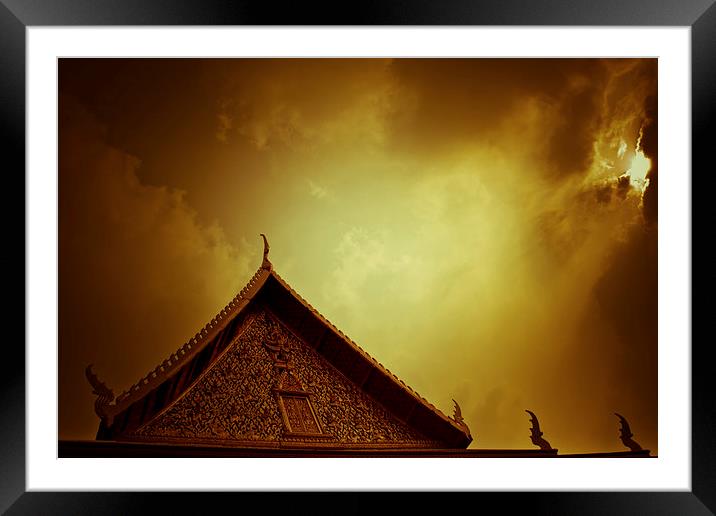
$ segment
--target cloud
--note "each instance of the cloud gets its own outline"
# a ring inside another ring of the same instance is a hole
[[[578,340],[565,349],[559,364],[553,370],[556,379],[544,390],[554,403],[562,403],[562,409],[581,415],[570,423],[570,433],[558,428],[557,432],[563,443],[576,448],[580,435],[595,450],[622,449],[617,439],[617,423],[612,414],[618,412],[625,415],[630,422],[637,441],[652,450],[657,448],[658,398],[657,394],[658,360],[657,353],[658,331],[656,322],[658,314],[657,232],[636,222],[628,230],[627,237],[611,248],[605,266],[591,283],[584,311],[577,327]],[[586,404],[585,400],[595,397],[599,398]]]
[[[317,199],[322,199],[328,196],[329,194],[328,190],[324,187],[315,182],[309,178],[306,181],[309,191],[310,195]]]
[[[228,114],[224,113],[218,113],[217,116],[218,125],[216,133],[216,137],[220,142],[225,143],[228,141],[227,136],[229,132],[233,126],[233,120]]]
[[[490,142],[504,138],[501,122],[517,109],[521,109],[525,100],[533,99],[542,111],[540,137],[548,144],[543,158],[549,163],[545,170],[551,177],[585,171],[589,163],[594,132],[599,123],[600,98],[607,75],[606,67],[598,60],[482,59],[459,59],[425,60],[400,59],[392,62],[391,69],[403,95],[396,100],[392,120],[391,133],[397,147],[409,152],[447,151],[478,142]]]
[[[386,78],[388,61],[377,59],[318,59],[267,59],[243,62],[239,73],[227,79],[222,88],[230,102],[228,111],[235,124],[235,134],[251,143],[256,149],[278,151],[286,149],[298,150],[313,149],[318,145],[330,144],[347,137],[363,143],[380,142],[383,133],[381,107],[388,92]],[[340,82],[341,88],[333,87]]]
[[[358,308],[361,303],[361,292],[369,281],[377,281],[389,272],[388,267],[389,263],[386,254],[385,235],[370,232],[360,227],[350,229],[343,235],[334,251],[337,264],[331,275],[331,280],[326,286],[326,295],[331,297],[336,303],[348,305],[352,308]]]
[[[96,424],[89,386],[85,385],[82,366],[94,362],[96,371],[118,394],[173,352],[218,311],[217,299],[230,300],[251,275],[255,251],[229,242],[219,224],[202,224],[196,212],[187,204],[183,192],[164,186],[151,186],[143,183],[138,175],[142,165],[138,159],[105,143],[103,129],[93,116],[72,98],[60,96],[60,169],[59,263],[60,271],[59,299],[60,321],[60,417],[64,432],[68,437]]]
[[[656,199],[656,60],[621,59],[429,60],[251,60],[211,60],[182,65],[160,63],[172,80],[133,75],[127,63],[106,87],[84,85],[92,74],[79,74],[76,87],[92,90],[82,96],[110,122],[103,138],[95,122],[80,131],[81,117],[72,110],[73,131],[61,131],[63,174],[61,178],[61,228],[77,228],[61,239],[75,257],[61,265],[61,278],[72,278],[72,288],[64,286],[64,320],[99,327],[72,331],[82,343],[106,342],[105,359],[98,355],[97,370],[126,345],[135,356],[120,359],[131,383],[211,317],[252,272],[247,263],[259,264],[258,247],[239,245],[243,234],[269,233],[273,263],[286,280],[329,319],[434,404],[449,413],[456,398],[481,447],[529,447],[527,409],[537,412],[548,440],[563,451],[620,449],[612,412],[625,413],[642,445],[656,447],[655,366],[647,351],[656,349],[656,315],[652,309],[656,232],[642,235]],[[626,176],[641,133],[641,146],[654,165],[643,197]],[[169,88],[174,111],[165,106],[153,85]],[[116,312],[100,330],[99,308],[111,306]],[[88,354],[75,353],[79,372]],[[178,184],[186,193],[164,186]]]
[[[470,411],[473,423],[471,429],[478,448],[489,442],[490,446],[511,448],[517,437],[523,437],[529,427],[521,416],[524,409],[519,399],[513,397],[502,387],[493,387],[484,395],[482,400]],[[471,421],[467,421],[469,426]]]
[[[658,213],[658,207],[657,203],[658,195],[658,104],[656,95],[654,94],[647,97],[646,104],[646,119],[642,128],[642,132],[641,145],[645,155],[651,160],[651,167],[646,177],[649,182],[643,196],[643,203],[645,220],[651,224],[656,224]]]

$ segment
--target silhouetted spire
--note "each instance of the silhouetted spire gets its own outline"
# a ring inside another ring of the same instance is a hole
[[[263,233],[259,235],[263,238],[264,246],[263,255],[263,259],[261,268],[270,270],[272,269],[272,265],[268,258],[269,249],[270,249],[266,236]]]

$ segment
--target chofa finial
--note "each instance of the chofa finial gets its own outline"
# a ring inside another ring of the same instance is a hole
[[[465,422],[463,417],[461,411],[460,407],[456,400],[452,399],[454,406],[454,410],[453,419],[465,432],[469,437],[472,437],[469,428]]]
[[[530,437],[533,444],[537,446],[543,450],[552,450],[550,443],[543,438],[543,433],[540,428],[539,422],[537,417],[531,410],[525,410],[530,416],[532,425],[531,429],[531,433]]]
[[[623,444],[627,447],[632,451],[639,451],[643,449],[637,442],[632,439],[633,434],[627,421],[621,414],[615,413],[615,415],[619,418],[621,423],[620,430],[620,438]]]
[[[95,401],[95,412],[101,419],[105,421],[108,426],[112,424],[112,416],[108,413],[107,408],[114,399],[113,391],[102,382],[98,378],[92,371],[92,364],[87,366],[85,371],[86,377],[93,389],[92,393],[96,395],[97,399]]]
[[[267,269],[271,271],[272,265],[268,258],[269,249],[270,249],[266,236],[263,233],[259,235],[263,238],[264,247],[263,254],[262,268]]]

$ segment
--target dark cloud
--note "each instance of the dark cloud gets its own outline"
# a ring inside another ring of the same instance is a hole
[[[610,178],[591,187],[594,193],[594,197],[598,204],[608,205],[613,201],[623,201],[632,188],[630,182],[629,176],[624,174],[615,178]]]
[[[648,223],[655,224],[658,216],[658,207],[657,203],[658,197],[658,100],[656,95],[652,95],[647,98],[645,103],[646,109],[645,113],[646,117],[642,131],[641,145],[645,155],[651,160],[651,167],[647,175],[649,182],[643,196],[644,217]]]
[[[600,127],[600,107],[609,70],[598,60],[556,59],[455,59],[432,60],[399,59],[392,62],[391,69],[398,86],[390,127],[394,144],[405,151],[420,154],[464,146],[510,139],[510,128],[501,125],[505,118],[516,115],[512,112],[528,99],[534,99],[546,115],[536,123],[542,124],[541,133],[545,139],[544,170],[549,177],[561,177],[585,172],[591,161],[595,132]],[[515,151],[521,150],[518,134],[513,134]]]
[[[200,329],[224,305],[217,305],[217,299],[227,303],[250,275],[249,260],[256,251],[239,249],[228,242],[219,227],[201,225],[180,191],[143,184],[136,175],[141,163],[137,158],[105,143],[106,131],[88,111],[72,98],[62,95],[59,100],[59,397],[60,432],[67,438],[85,437],[98,423],[91,411],[92,401],[91,389],[84,381],[84,367],[93,362],[96,371],[118,394],[167,357],[192,335],[186,328]],[[187,325],[177,325],[175,321],[186,321]]]
[[[561,411],[579,415],[553,430],[563,443],[573,446],[581,440],[598,450],[619,450],[623,446],[618,440],[618,424],[612,412],[620,412],[630,421],[637,441],[652,450],[658,449],[657,346],[658,342],[657,311],[658,292],[656,232],[636,222],[630,227],[627,235],[607,256],[603,272],[594,280],[577,321],[577,330],[568,338],[572,341],[562,352],[553,355],[554,365],[550,372],[553,376],[540,391],[542,400],[551,399],[547,412],[557,421],[561,413],[553,407],[561,403]],[[569,320],[569,307],[564,306],[565,320]]]
[[[609,377],[609,399],[617,412],[627,411],[640,426],[634,430],[637,440],[641,439],[652,447],[657,446],[657,427],[658,403],[657,393],[658,365],[657,355],[658,329],[657,323],[658,302],[657,233],[653,228],[634,225],[627,240],[616,248],[604,273],[595,286],[594,291],[596,304],[606,320],[613,328],[619,338],[601,341],[598,352],[599,359],[606,363]]]
[[[634,359],[625,365],[625,370],[639,370],[636,366],[643,358],[645,364],[653,361],[656,349],[652,344],[656,341],[658,327],[652,322],[656,320],[658,295],[657,280],[657,239],[655,230],[634,224],[631,229],[627,239],[615,249],[604,273],[595,285],[595,293],[600,309],[605,313],[619,335],[627,345],[623,347]]]
[[[592,161],[595,134],[600,125],[600,97],[603,87],[599,80],[590,78],[590,82],[577,92],[566,92],[559,105],[559,120],[549,137],[547,156],[547,169],[550,176],[559,178],[565,176],[583,174],[587,171]]]

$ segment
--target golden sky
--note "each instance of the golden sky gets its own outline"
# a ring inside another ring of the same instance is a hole
[[[300,294],[359,345],[445,413],[452,414],[452,398],[457,399],[474,438],[471,448],[530,448],[528,408],[538,415],[546,439],[563,453],[622,450],[615,411],[625,415],[640,445],[657,452],[657,88],[656,59],[238,59],[234,60],[62,59],[59,66],[59,438],[93,439],[98,423],[84,369],[88,363],[118,395],[193,336],[243,287],[261,263],[261,233],[268,234],[274,268]]]

